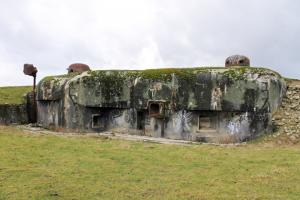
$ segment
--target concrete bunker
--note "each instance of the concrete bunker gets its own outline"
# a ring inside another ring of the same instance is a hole
[[[56,127],[80,131],[92,131],[97,132],[110,130],[122,133],[131,133],[140,135],[197,141],[214,141],[219,137],[224,135],[235,136],[240,141],[247,140],[262,134],[270,128],[272,115],[280,104],[285,90],[285,83],[279,74],[268,69],[244,67],[232,68],[192,68],[162,69],[127,71],[108,70],[88,71],[81,74],[73,74],[43,79],[38,86],[38,122],[47,128],[51,123]]]

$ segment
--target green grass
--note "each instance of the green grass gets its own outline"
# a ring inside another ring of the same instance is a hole
[[[104,139],[106,138],[69,137],[42,135],[33,135],[12,127],[0,126],[0,199],[296,199],[300,199],[300,146],[276,146],[268,144],[256,144],[234,147],[222,147],[203,145],[182,146]]]
[[[26,94],[27,93],[32,90],[32,87],[30,86],[15,86],[13,87],[0,87],[0,104],[11,104],[15,105],[17,104],[21,104],[25,102],[25,98],[24,97]]]

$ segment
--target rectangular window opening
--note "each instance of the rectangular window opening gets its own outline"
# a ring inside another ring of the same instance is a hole
[[[160,105],[157,103],[151,103],[149,107],[149,114],[152,115],[159,115],[160,113]]]
[[[94,114],[96,115],[92,115],[92,128],[104,128],[104,121],[103,116],[99,114]]]
[[[210,117],[199,116],[198,119],[198,128],[199,130],[204,129],[212,129],[212,126]]]

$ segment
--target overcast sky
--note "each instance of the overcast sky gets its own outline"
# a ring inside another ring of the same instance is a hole
[[[61,74],[66,73],[66,67],[75,62],[87,63],[92,69],[107,69],[111,68],[134,69],[183,66],[223,66],[225,58],[233,54],[242,54],[250,57],[252,66],[263,66],[275,70],[288,77],[300,78],[300,1],[294,0],[250,0],[246,1],[234,0],[80,0],[0,0],[0,85],[30,85],[32,80],[24,75],[22,71],[24,63],[31,63],[38,67],[38,75],[39,79],[47,75]]]

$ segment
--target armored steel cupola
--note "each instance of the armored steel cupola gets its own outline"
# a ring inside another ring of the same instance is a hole
[[[234,55],[229,57],[228,57],[225,62],[225,67],[244,66],[249,67],[250,67],[250,59],[248,57],[241,55]]]
[[[88,65],[81,63],[73,63],[75,64],[71,64],[68,68],[67,71],[68,69],[68,73],[77,72],[81,73],[86,71],[90,71],[90,67]]]

